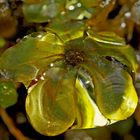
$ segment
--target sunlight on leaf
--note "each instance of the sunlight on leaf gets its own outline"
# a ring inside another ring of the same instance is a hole
[[[113,64],[106,60],[98,60],[98,63],[96,64],[91,61],[93,60],[89,60],[89,61],[86,65],[84,64],[85,69],[87,69],[92,77],[95,88],[95,92],[96,102],[100,110],[105,117],[111,120],[121,120],[125,119],[130,116],[131,116],[135,109],[137,105],[138,100],[137,95],[135,89],[133,85],[133,82],[131,77],[124,69],[119,67],[119,66]],[[91,71],[90,67],[94,67],[93,71],[92,69]]]
[[[64,17],[60,18],[62,17],[58,18],[51,23],[47,29],[46,27],[46,30],[50,30],[54,32],[59,35],[61,39],[65,42],[67,42],[67,41],[75,39],[80,37],[83,36],[83,30],[85,26],[83,22],[77,21],[78,22],[72,21],[64,21]]]
[[[3,53],[0,59],[0,66],[1,70],[6,70],[9,79],[13,79],[16,81],[25,82],[34,79],[38,72],[40,68],[47,67],[47,62],[52,63],[50,62],[56,59],[56,58],[60,58],[59,54],[62,54],[63,52],[62,44],[60,39],[54,34],[50,32],[46,32],[48,33],[32,34],[28,36],[27,36],[17,44],[15,46],[8,49]],[[52,58],[49,56],[55,56],[56,54],[56,57]]]
[[[77,91],[76,91],[78,111],[77,109],[77,120],[76,124],[77,123],[73,128],[73,129],[80,128],[91,128],[93,127],[106,125],[108,122],[108,120],[102,115],[94,101],[93,101],[88,93],[88,92],[84,86],[81,80],[80,79],[78,80],[77,78],[76,83],[76,87]]]
[[[51,24],[46,28],[46,32],[36,32],[26,36],[14,46],[9,48],[1,55],[0,62],[0,75],[2,80],[12,80],[15,82],[22,82],[28,90],[28,93],[26,101],[26,109],[28,117],[35,130],[44,135],[54,136],[62,133],[70,129],[80,129],[95,128],[93,127],[108,125],[118,121],[126,119],[134,113],[138,100],[135,88],[134,87],[135,74],[137,70],[137,63],[134,50],[128,45],[126,45],[125,41],[113,33],[109,32],[93,33],[92,31],[85,29],[83,22],[69,22],[65,20],[62,26],[61,19],[59,19],[62,29],[58,26]],[[69,28],[73,28],[70,31]]]
[[[88,33],[89,35],[89,39],[88,37],[86,41],[88,46],[93,44],[94,46],[95,51],[96,51],[95,55],[104,56],[110,56],[115,58],[119,61],[123,63],[130,68],[130,72],[131,71],[137,72],[136,71],[138,67],[138,66],[134,50],[131,46],[127,45],[122,38],[118,37],[117,35],[113,33],[103,32],[96,34],[98,33],[92,33],[94,32],[90,31]],[[100,49],[96,48],[99,47]],[[90,54],[93,55],[94,57],[94,54]]]
[[[47,79],[43,81],[41,81],[36,85],[33,88],[27,97],[26,102],[26,110],[32,124],[34,128],[42,134],[47,135],[57,135],[65,131],[74,123],[75,117],[75,108],[74,95],[73,97],[74,92],[74,88],[73,86],[74,82],[73,71],[69,71],[67,72],[63,70],[65,69],[59,68],[50,68],[46,73]]]

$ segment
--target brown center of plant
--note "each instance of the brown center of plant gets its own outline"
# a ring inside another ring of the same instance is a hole
[[[70,50],[66,52],[65,55],[65,59],[67,63],[68,64],[74,66],[75,66],[83,62],[84,60],[84,53],[80,51]]]

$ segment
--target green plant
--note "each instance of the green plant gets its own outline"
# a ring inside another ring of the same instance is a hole
[[[66,0],[40,0],[36,1],[32,0],[23,0],[22,11],[23,9],[24,18],[29,22],[37,24],[37,32],[34,32],[25,36],[13,46],[5,50],[0,57],[0,106],[6,108],[16,103],[17,99],[16,87],[18,83],[23,83],[28,91],[25,105],[27,114],[30,121],[35,130],[44,135],[54,136],[62,133],[70,129],[78,129],[95,128],[93,127],[108,125],[118,121],[126,119],[131,116],[134,112],[138,102],[138,98],[134,86],[135,75],[138,67],[135,54],[133,49],[130,45],[126,44],[124,39],[122,37],[127,31],[122,30],[118,33],[120,37],[111,31],[117,32],[104,25],[104,29],[108,28],[108,31],[101,32],[97,25],[101,21],[101,17],[105,17],[102,20],[108,25],[107,17],[109,13],[113,8],[116,0],[113,0],[106,5],[101,0],[97,1],[89,0],[74,0],[70,1]],[[2,49],[5,42],[4,37],[0,39]],[[38,28],[42,23],[46,23],[45,27]],[[128,39],[132,37],[129,31]],[[93,22],[95,18],[97,22]],[[115,24],[112,20],[111,24]],[[118,19],[121,21],[122,17]],[[100,123],[98,120],[100,117]]]

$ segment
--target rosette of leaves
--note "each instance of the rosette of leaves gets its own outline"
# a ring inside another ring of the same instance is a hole
[[[95,33],[90,30],[86,31],[79,30],[77,35],[73,34],[69,37],[59,33],[57,34],[51,31],[36,33],[27,36],[14,46],[8,49],[1,55],[0,62],[0,71],[3,78],[11,80],[15,82],[23,82],[28,89],[28,93],[25,106],[28,117],[35,130],[44,135],[48,135],[52,136],[60,134],[70,129],[78,129],[93,128],[97,126],[107,125],[114,122],[125,119],[132,115],[136,107],[138,100],[136,92],[133,84],[134,82],[134,76],[137,69],[137,64],[134,50],[129,45],[125,44],[124,40],[112,33]]]

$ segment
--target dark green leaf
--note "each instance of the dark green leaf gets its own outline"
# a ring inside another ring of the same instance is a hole
[[[0,81],[0,106],[4,108],[6,108],[16,103],[17,99],[17,95],[16,88],[13,82],[9,81]]]

